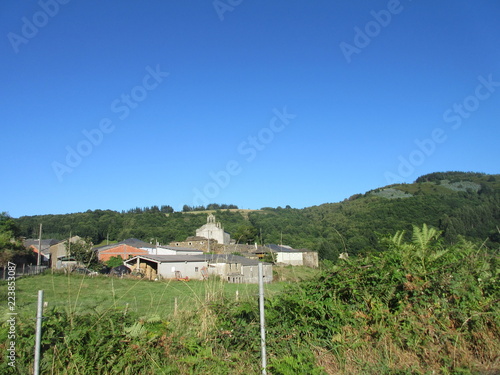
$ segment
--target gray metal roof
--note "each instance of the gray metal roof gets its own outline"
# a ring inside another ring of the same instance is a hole
[[[44,254],[48,254],[50,250],[50,247],[60,242],[64,242],[63,241],[54,239],[47,239],[45,240],[41,240],[41,246],[43,255]],[[25,239],[23,242],[25,247],[27,247],[34,246],[37,250],[39,245],[39,240],[37,239]]]
[[[180,242],[197,241],[207,241],[209,240],[205,237],[199,236],[188,236],[185,241],[173,241],[176,242]],[[214,239],[210,239],[211,242],[217,241]]]
[[[257,266],[261,261],[245,258],[245,257],[229,254],[201,254],[199,255],[138,255],[124,262],[128,264],[132,263],[139,258],[159,263],[182,262],[197,262],[220,263],[238,263],[247,266]],[[271,263],[262,263],[266,265]]]
[[[278,245],[274,244],[268,244],[265,246],[272,250],[270,251],[277,252],[296,253],[303,252],[305,252],[301,250],[297,250],[287,246]]]
[[[120,244],[124,244],[139,248],[143,247],[148,248],[155,248],[155,245],[138,239],[136,238],[128,238],[118,243]]]
[[[139,255],[125,261],[125,263],[131,263],[138,258],[140,258],[158,263],[181,262],[202,262],[206,261],[204,255]]]
[[[162,248],[163,249],[179,251],[192,252],[196,252],[198,253],[203,251],[198,249],[186,247],[167,246],[158,246],[158,248]]]
[[[245,266],[256,266],[260,263],[267,264],[271,263],[260,262],[259,260],[251,259],[241,256],[230,254],[205,254],[205,256],[209,262],[218,263],[237,263],[241,264]]]
[[[122,245],[126,245],[131,246],[137,248],[155,248],[155,245],[148,243],[145,242],[135,238],[130,238],[117,243],[95,247],[94,250],[98,251],[102,251],[110,249]]]
[[[265,253],[269,253],[270,249],[264,246],[259,245],[257,246],[253,245],[241,244],[231,244],[227,246],[228,252],[250,253],[251,254]]]

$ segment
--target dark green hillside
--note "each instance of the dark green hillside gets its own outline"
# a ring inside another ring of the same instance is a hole
[[[267,215],[250,214],[251,225],[262,229],[264,239],[268,242],[282,242],[295,247],[306,247],[319,251],[322,258],[335,259],[340,252],[360,253],[379,248],[378,237],[392,234],[399,230],[410,230],[412,226],[427,223],[443,231],[443,241],[448,244],[455,244],[461,236],[476,242],[487,241],[487,245],[493,248],[498,248],[500,244],[500,175],[490,175],[471,173],[449,172],[451,173],[437,173],[421,177],[415,183],[394,185],[355,195],[341,203],[324,204],[299,210],[291,209],[266,209]]]
[[[284,208],[265,208],[259,211],[217,210],[215,215],[232,237],[242,243],[282,243],[297,248],[307,248],[318,251],[323,259],[336,259],[339,253],[346,251],[352,255],[379,249],[379,238],[403,230],[410,230],[412,226],[426,223],[442,231],[445,244],[455,244],[461,236],[469,240],[486,244],[489,248],[498,249],[500,245],[500,175],[491,175],[467,172],[439,172],[419,177],[415,183],[391,185],[353,196],[340,203],[330,203],[302,209]],[[65,215],[50,215],[23,217],[16,220],[23,237],[37,237],[39,224],[43,222],[44,238],[67,238],[70,233],[92,238],[95,244],[107,239],[114,241],[135,237],[148,242],[156,240],[163,244],[184,239],[195,234],[195,229],[205,224],[207,212],[169,213],[153,208],[131,210],[123,212],[97,210]]]
[[[79,213],[61,215],[51,215],[25,216],[15,220],[21,229],[21,235],[28,238],[38,238],[39,223],[43,223],[43,238],[53,238],[60,239],[67,238],[70,233],[84,237],[90,237],[94,243],[100,243],[105,240],[115,241],[133,237],[141,239],[147,242],[158,241],[164,244],[174,241],[183,240],[187,237],[195,235],[195,229],[206,223],[206,213],[197,214],[176,212],[167,214],[160,212],[119,212],[107,210],[88,211]],[[237,232],[238,228],[249,222],[240,213],[227,211],[216,211],[217,219],[223,223],[226,231],[233,234]]]
[[[320,224],[324,238],[319,249],[324,258],[332,258],[346,249],[350,252],[363,252],[377,247],[377,236],[391,234],[398,230],[410,230],[413,223],[419,225],[427,223],[443,231],[443,242],[450,244],[456,243],[461,235],[472,241],[488,241],[489,246],[497,249],[500,244],[500,175],[490,175],[471,173],[449,172],[451,173],[436,173],[420,177],[415,183],[394,185],[374,190],[363,195],[359,194],[341,203],[323,205],[304,209],[304,213],[312,221]]]

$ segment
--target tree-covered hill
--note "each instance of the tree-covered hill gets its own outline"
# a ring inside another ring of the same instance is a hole
[[[282,243],[297,248],[306,248],[318,251],[323,259],[336,259],[341,251],[353,254],[379,250],[379,238],[426,223],[442,231],[444,243],[455,244],[461,236],[476,242],[486,242],[486,246],[497,250],[500,245],[500,176],[468,172],[440,172],[421,176],[413,184],[397,184],[354,195],[340,203],[330,203],[302,209],[284,208],[265,208],[256,211],[216,210],[215,215],[232,237],[242,243]],[[165,244],[171,241],[179,241],[195,234],[195,230],[206,222],[206,212],[173,212],[162,209],[134,209],[126,212],[99,210],[63,215],[24,216],[15,220],[21,231],[21,235],[29,238],[37,237],[39,224],[43,222],[44,238],[66,238],[71,234],[91,238],[95,244],[107,239],[115,241],[135,237],[148,242],[155,241]]]

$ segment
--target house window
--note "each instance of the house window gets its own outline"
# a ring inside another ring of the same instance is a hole
[[[195,267],[195,272],[198,272],[199,270],[199,268],[197,267]]]

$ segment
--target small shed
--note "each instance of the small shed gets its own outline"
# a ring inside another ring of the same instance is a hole
[[[171,279],[176,278],[203,279],[202,268],[208,266],[207,261],[203,255],[139,255],[123,262],[134,271],[138,271],[142,273],[144,269],[146,276],[151,279],[160,278],[164,278]]]

